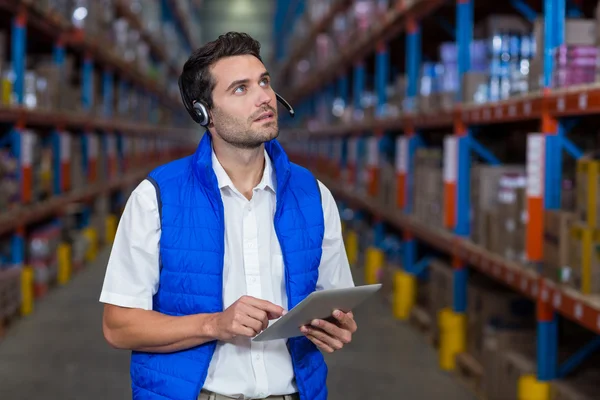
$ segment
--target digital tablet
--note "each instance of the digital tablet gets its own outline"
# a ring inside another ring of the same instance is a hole
[[[253,338],[253,341],[265,341],[295,337],[303,335],[300,330],[301,326],[309,324],[313,319],[326,319],[332,317],[333,311],[338,310],[345,312],[351,311],[375,293],[381,288],[382,284],[374,284],[348,288],[334,289],[315,291],[308,296],[285,315],[270,324],[268,328],[263,331]]]

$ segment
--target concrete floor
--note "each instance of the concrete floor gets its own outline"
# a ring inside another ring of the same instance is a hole
[[[129,380],[129,353],[111,349],[104,341],[101,330],[102,305],[98,301],[108,252],[104,251],[96,263],[75,277],[67,287],[52,291],[48,297],[37,304],[34,314],[18,321],[10,328],[6,337],[0,341],[0,399],[27,400],[38,398],[49,400],[108,400],[131,399]],[[380,298],[376,297],[355,311],[359,329],[350,345],[342,351],[327,357],[330,372],[328,386],[331,400],[385,399],[430,400],[435,399],[456,400],[474,400],[475,398],[451,377],[437,368],[436,354],[415,331],[403,324],[393,320],[388,309],[382,305]]]

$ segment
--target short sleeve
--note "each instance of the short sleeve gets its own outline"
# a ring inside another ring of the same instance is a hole
[[[100,298],[100,302],[129,308],[152,309],[152,299],[158,288],[160,270],[159,261],[159,245],[161,229],[156,190],[151,182],[144,180],[132,193],[127,202],[120,220],[109,259]]]
[[[347,256],[343,239],[341,227],[341,220],[338,208],[334,199],[329,189],[319,181],[319,186],[321,193],[323,211],[325,227],[323,240],[321,261],[319,269],[319,277],[317,283],[317,290],[339,288],[353,287],[354,283]]]

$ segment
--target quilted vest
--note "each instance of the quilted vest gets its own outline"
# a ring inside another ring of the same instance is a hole
[[[222,282],[224,251],[224,210],[217,179],[212,167],[212,144],[210,134],[206,133],[193,155],[164,165],[151,172],[148,177],[157,189],[161,222],[160,259],[161,266],[159,288],[153,299],[153,309],[166,315],[179,316],[202,313],[215,313],[223,310]],[[289,310],[316,289],[324,231],[324,224],[319,187],[313,175],[307,170],[290,162],[281,145],[275,139],[264,145],[276,171],[277,187],[274,226],[282,251],[285,268],[285,284]],[[132,351],[130,368],[133,399],[153,399],[196,400],[205,381],[210,362],[216,346],[216,340],[191,349],[165,354]],[[327,368],[322,355],[313,343],[303,336],[287,340],[301,400],[321,400],[327,398],[326,378]]]

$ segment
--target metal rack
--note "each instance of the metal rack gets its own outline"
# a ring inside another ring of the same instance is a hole
[[[538,121],[540,134],[530,136],[528,143],[527,160],[528,170],[526,250],[528,261],[534,265],[543,261],[543,212],[560,208],[560,188],[558,183],[562,168],[562,149],[578,159],[583,154],[566,136],[570,126],[564,118],[600,113],[600,86],[595,84],[558,90],[551,89],[552,64],[551,51],[563,43],[566,0],[545,0],[544,86],[541,91],[503,101],[479,105],[456,102],[454,109],[429,115],[416,112],[414,106],[417,96],[418,69],[422,55],[420,23],[442,5],[443,1],[395,1],[381,23],[371,27],[368,33],[355,41],[328,65],[285,94],[293,103],[299,103],[300,116],[312,114],[316,104],[333,92],[347,104],[352,103],[355,109],[361,109],[360,96],[365,85],[364,58],[375,53],[375,90],[377,101],[376,117],[346,126],[289,129],[284,137],[294,143],[293,158],[304,165],[315,165],[314,161],[349,167],[352,178],[358,174],[354,165],[358,153],[366,157],[369,170],[369,197],[345,188],[331,175],[318,174],[318,178],[328,185],[340,200],[372,215],[376,223],[390,225],[404,233],[404,269],[410,275],[418,262],[415,258],[415,240],[423,241],[451,256],[454,275],[453,313],[464,316],[467,303],[467,266],[475,268],[490,277],[535,300],[537,305],[537,380],[543,384],[561,376],[566,367],[558,364],[558,340],[557,313],[595,332],[600,334],[600,303],[597,299],[553,283],[530,268],[504,259],[469,241],[470,155],[473,151],[492,164],[499,162],[476,141],[474,133],[476,125],[502,124],[519,121]],[[445,231],[429,227],[411,218],[414,154],[420,143],[419,132],[434,128],[447,128],[455,133],[447,141],[444,149],[446,169],[444,188]],[[379,109],[386,101],[385,84],[388,80],[387,44],[401,32],[405,32],[405,70],[408,84],[406,96],[408,110],[399,118],[379,118]],[[390,130],[403,131],[396,141],[396,170],[399,188],[396,209],[384,209],[372,195],[377,187],[378,152],[390,143],[383,133]],[[459,82],[470,69],[470,46],[473,36],[474,14],[473,10],[474,0],[456,0],[456,36],[458,52]],[[566,363],[572,365],[582,361],[596,346],[586,346]],[[524,1],[514,1],[515,7],[530,20],[536,16]],[[327,143],[333,137],[344,138],[342,149],[333,150]],[[348,97],[347,82],[350,76],[353,80],[353,98]],[[302,151],[297,142],[305,140],[311,141]],[[289,62],[297,60],[300,56],[294,53]],[[314,31],[325,29],[318,24]],[[314,42],[312,35],[307,42]],[[308,49],[309,43],[300,48]]]
[[[180,105],[180,99],[170,95],[167,89],[113,52],[97,40],[59,16],[38,8],[34,3],[23,0],[0,0],[0,15],[11,19],[11,60],[14,76],[13,92],[17,105],[0,106],[0,122],[8,127],[7,134],[0,138],[3,146],[7,145],[18,163],[19,203],[7,209],[0,210],[0,234],[4,239],[10,238],[11,248],[10,261],[12,268],[0,271],[0,280],[22,270],[23,279],[23,303],[21,314],[32,312],[32,296],[26,282],[31,281],[33,273],[26,264],[25,240],[29,226],[44,221],[60,218],[73,203],[83,205],[87,217],[82,226],[87,227],[95,199],[121,193],[140,181],[155,166],[192,153],[200,132],[176,121],[187,121]],[[52,47],[54,64],[63,71],[66,53],[72,53],[81,56],[81,112],[69,111],[53,111],[26,107],[24,100],[25,73],[28,41],[30,37],[41,38]],[[52,197],[42,201],[32,201],[32,177],[31,145],[32,128],[39,128],[49,133],[53,154],[52,170],[53,174]],[[127,120],[114,116],[115,85],[135,91],[151,99],[147,120],[132,110]],[[170,79],[176,79],[178,67],[168,60],[164,51],[142,28],[141,21],[126,8],[124,0],[117,0],[115,4],[115,11],[141,32],[142,39],[148,43],[154,59],[167,65]],[[189,29],[189,23],[174,1],[164,1],[164,7],[173,8],[169,18],[176,18],[187,38],[189,46],[194,46]],[[87,183],[82,187],[72,189],[67,176],[72,168],[83,168]],[[83,165],[72,165],[67,143],[77,140],[82,147]],[[101,97],[100,112],[94,112],[94,72],[100,73]],[[157,114],[166,109],[175,116],[168,125],[158,125]],[[98,162],[101,154],[106,158],[104,181],[98,178],[100,166]],[[140,150],[135,154],[128,151],[134,142]],[[63,250],[60,260],[65,258]]]

